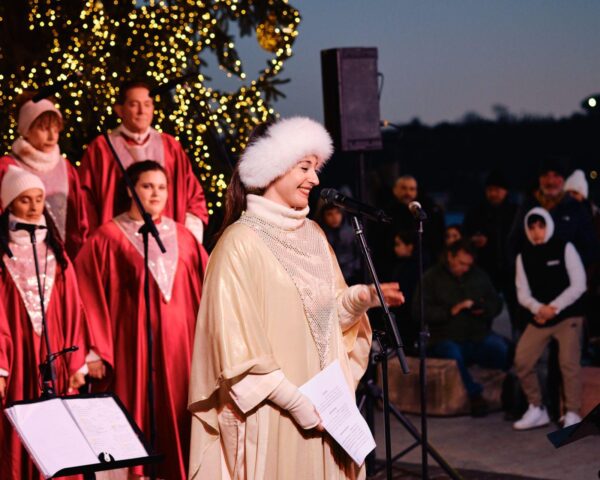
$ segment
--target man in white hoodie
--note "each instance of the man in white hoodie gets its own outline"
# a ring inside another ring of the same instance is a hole
[[[517,257],[516,266],[516,284],[519,303],[529,312],[529,323],[520,339],[516,349],[515,362],[516,371],[530,406],[521,419],[512,425],[515,430],[525,430],[549,424],[549,417],[543,405],[535,366],[550,340],[555,337],[559,345],[559,360],[566,400],[566,413],[563,419],[564,426],[570,426],[582,420],[579,414],[581,402],[580,340],[583,318],[583,308],[581,298],[586,289],[586,275],[582,261],[573,244],[560,240],[554,236],[554,223],[549,213],[541,207],[535,207],[526,214],[524,224],[529,242]]]

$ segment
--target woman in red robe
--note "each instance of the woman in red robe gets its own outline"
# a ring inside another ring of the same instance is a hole
[[[42,315],[30,236],[27,231],[8,229],[12,221],[46,226],[47,229],[36,230],[36,238],[41,280],[44,286],[44,302],[49,340],[53,353],[76,344],[80,349],[60,358],[54,363],[56,370],[56,391],[60,395],[74,391],[84,383],[86,343],[83,313],[73,267],[67,257],[51,218],[44,208],[44,185],[38,177],[12,165],[4,176],[2,183],[1,198],[4,211],[0,217],[0,244],[2,252],[0,263],[0,303],[5,307],[0,313],[0,478],[4,480],[40,479],[41,477],[2,410],[11,402],[38,398],[41,393],[37,367],[47,354],[43,337]]]
[[[43,181],[46,192],[46,207],[56,226],[70,259],[74,259],[86,238],[88,230],[88,222],[78,175],[75,169],[68,160],[61,155],[58,143],[63,124],[62,115],[51,100],[43,99],[37,102],[32,102],[33,93],[22,94],[18,101],[21,105],[19,111],[17,128],[20,135],[13,144],[11,154],[0,158],[0,182],[10,165],[15,165],[36,175]]]
[[[168,183],[165,169],[153,161],[142,161],[129,166],[128,171],[145,209],[150,213],[159,231],[167,252],[161,254],[152,236],[149,245],[150,284],[150,306],[154,352],[155,407],[157,422],[157,452],[165,454],[166,460],[157,466],[158,477],[173,480],[186,478],[189,449],[191,419],[187,409],[188,388],[194,332],[202,285],[201,247],[188,229],[162,214],[167,201]],[[142,223],[137,209],[133,203],[129,210],[103,225],[88,240],[75,261],[82,296],[89,319],[93,348],[102,361],[89,363],[91,377],[103,378],[97,388],[114,391],[148,438],[150,417],[147,401],[147,350],[146,313],[144,297],[144,267],[142,238],[138,231]],[[142,475],[144,469],[137,467],[133,474]]]

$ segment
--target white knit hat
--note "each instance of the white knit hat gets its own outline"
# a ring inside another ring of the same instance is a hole
[[[47,99],[42,99],[37,102],[30,100],[24,103],[19,110],[17,131],[20,135],[24,137],[28,134],[30,128],[35,119],[45,112],[50,111],[55,112],[61,119],[62,116],[59,110],[55,107],[54,103]]]
[[[0,196],[2,207],[2,209],[6,209],[14,199],[26,190],[36,188],[41,189],[45,194],[45,187],[41,179],[37,176],[11,164],[3,177],[0,189]]]
[[[584,198],[588,198],[588,184],[586,180],[583,170],[577,169],[569,176],[565,182],[564,187],[564,191],[570,191],[568,190],[579,192]]]
[[[317,170],[321,169],[333,153],[332,139],[325,128],[320,123],[305,117],[292,117],[278,121],[269,127],[264,135],[251,143],[247,146],[239,161],[239,169],[240,179],[246,188],[266,188],[270,183],[290,170],[305,156],[312,155],[317,156]]]

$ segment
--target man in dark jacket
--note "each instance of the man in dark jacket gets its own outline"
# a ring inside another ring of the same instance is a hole
[[[483,269],[490,277],[496,289],[502,293],[507,305],[513,327],[518,328],[515,324],[517,305],[514,281],[514,264],[509,259],[507,244],[510,231],[518,208],[508,197],[508,181],[500,171],[493,171],[488,176],[485,183],[485,197],[482,202],[467,212],[464,219],[463,228],[465,236],[470,239],[477,250],[477,265]]]
[[[425,320],[429,327],[431,337],[428,352],[431,357],[455,359],[470,400],[473,415],[485,414],[486,406],[482,396],[482,386],[474,381],[467,367],[473,363],[485,368],[508,369],[508,344],[503,338],[491,331],[492,320],[501,311],[501,303],[488,275],[481,269],[473,265],[475,252],[471,244],[465,240],[461,240],[448,246],[441,262],[427,271],[423,279],[423,296]],[[413,318],[418,319],[418,310],[420,293],[418,290],[413,303]]]

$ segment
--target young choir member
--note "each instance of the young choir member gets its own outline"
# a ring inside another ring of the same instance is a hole
[[[189,453],[190,418],[187,403],[193,340],[202,287],[202,248],[190,231],[167,215],[168,194],[173,190],[167,170],[155,161],[142,161],[131,164],[127,170],[144,207],[152,216],[167,252],[161,253],[153,237],[149,237],[150,303],[147,307],[144,301],[144,267],[142,235],[138,231],[142,225],[141,217],[131,198],[128,210],[102,225],[91,235],[77,257],[76,267],[81,293],[88,317],[92,349],[101,359],[89,362],[90,376],[99,379],[95,389],[115,392],[142,430],[149,436],[150,415],[147,399],[147,354],[146,307],[150,310],[152,324],[155,406],[157,425],[157,450],[165,455],[165,461],[157,466],[158,478],[175,479],[186,478]],[[143,468],[137,467],[131,470],[136,475],[143,475]]]

